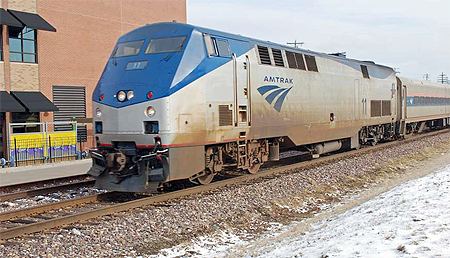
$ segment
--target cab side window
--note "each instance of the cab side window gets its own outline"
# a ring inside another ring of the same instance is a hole
[[[208,34],[204,34],[204,39],[208,56],[216,56],[218,55],[217,50],[215,44],[215,42],[212,37]]]
[[[231,52],[229,46],[228,41],[227,41],[223,39],[219,39],[208,34],[204,34],[204,38],[206,49],[208,53],[208,56],[210,56],[231,57]]]
[[[228,43],[227,41],[219,39],[216,39],[217,46],[219,54],[219,56],[230,57],[231,55],[231,54]]]

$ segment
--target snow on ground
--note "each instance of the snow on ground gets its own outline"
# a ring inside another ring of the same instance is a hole
[[[328,258],[337,257],[362,257],[366,258],[417,257],[450,258],[450,164],[445,168],[425,177],[404,183],[364,203],[337,216],[311,225],[311,229],[304,233],[300,227],[301,223],[295,223],[281,228],[274,225],[274,229],[266,235],[252,240],[250,236],[244,236],[247,240],[228,232],[222,232],[214,237],[200,238],[192,243],[183,244],[172,248],[163,250],[158,255],[150,257],[265,257],[270,258],[287,257]]]

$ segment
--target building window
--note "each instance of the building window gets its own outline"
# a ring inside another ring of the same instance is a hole
[[[34,112],[30,113],[22,112],[18,113],[16,112],[12,112],[11,115],[11,122],[14,123],[31,123],[27,125],[13,126],[12,132],[15,133],[25,133],[36,132],[40,132],[40,127],[37,123],[41,122],[40,121],[39,116],[39,112]]]
[[[6,130],[5,126],[6,124],[5,120],[4,113],[0,112],[0,158],[5,158],[6,154],[5,156],[6,151],[7,153],[6,148],[6,144],[4,144],[4,140],[6,139]]]
[[[9,27],[9,35],[10,57],[10,61],[14,62],[37,63],[36,52],[36,30],[25,27],[23,29],[19,29],[14,27]]]
[[[2,29],[2,25],[0,25],[0,61],[3,61],[3,45],[2,38],[3,40],[2,31],[3,33]]]

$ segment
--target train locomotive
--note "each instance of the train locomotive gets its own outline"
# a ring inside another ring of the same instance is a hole
[[[367,61],[361,61],[292,47],[186,24],[172,23],[157,23],[138,28],[119,38],[93,94],[93,119],[97,149],[91,153],[93,164],[88,173],[96,178],[97,186],[105,189],[129,192],[151,192],[169,182],[188,179],[194,183],[206,184],[228,167],[256,174],[263,162],[279,160],[280,149],[302,149],[315,157],[338,150],[359,148],[363,144],[376,144],[381,141],[401,138],[408,133],[421,131],[428,127],[444,127],[450,125],[450,88],[442,85],[415,81],[398,77],[392,68]]]

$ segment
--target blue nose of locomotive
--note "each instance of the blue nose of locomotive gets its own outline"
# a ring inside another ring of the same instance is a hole
[[[200,32],[195,32],[192,26],[184,24],[172,23],[158,23],[139,28],[121,37],[118,41],[93,94],[93,101],[113,107],[119,108],[147,101],[166,97],[186,84],[197,66],[205,57],[204,49],[197,46],[202,43],[202,36]]]

